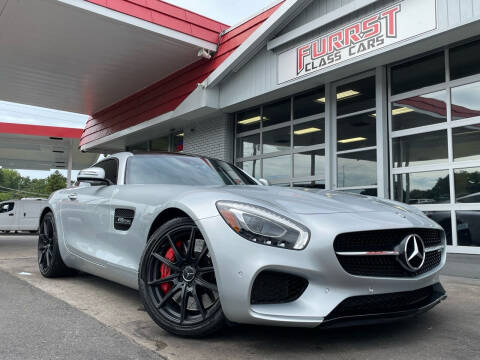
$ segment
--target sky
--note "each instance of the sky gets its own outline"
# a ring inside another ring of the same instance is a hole
[[[273,3],[273,0],[182,0],[167,0],[165,1],[208,17],[228,25],[234,25],[244,20]],[[44,125],[83,128],[88,118],[86,115],[71,113],[36,107],[0,101],[0,122],[18,123],[38,125]],[[16,169],[24,176],[28,176],[32,178],[43,178],[54,172]],[[78,172],[74,171],[72,175],[74,179]],[[66,176],[66,171],[60,171]]]
[[[169,3],[182,7],[210,18],[231,26],[236,24],[249,17],[264,8],[274,3],[274,0],[163,0]]]

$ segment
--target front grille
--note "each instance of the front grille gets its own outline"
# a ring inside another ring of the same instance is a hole
[[[423,240],[426,247],[438,246],[442,244],[441,231],[433,229],[428,229],[409,228],[405,229],[380,230],[349,233],[341,234],[337,236],[334,242],[334,248],[336,252],[376,251],[380,251],[393,250],[407,236],[413,233],[417,234],[422,237]]]
[[[413,234],[418,234],[423,240],[426,249],[437,247],[442,245],[442,240],[441,231],[433,229],[398,229],[396,230],[384,230],[349,233],[338,235],[334,242],[334,247],[339,261],[344,270],[353,275],[361,276],[384,277],[414,277],[428,272],[434,269],[440,265],[442,257],[442,248],[435,250],[426,252],[423,266],[418,271],[410,271],[405,269],[401,264],[397,256],[393,255],[343,255],[338,253],[374,252],[389,251],[394,251],[406,236]]]
[[[392,313],[417,309],[430,303],[434,293],[434,286],[430,286],[424,288],[412,291],[392,293],[372,295],[366,295],[351,297],[346,299],[337,306],[324,320],[330,320],[343,317],[354,316],[362,316],[371,315]]]
[[[251,300],[251,304],[270,304],[285,303],[293,301],[300,297],[308,286],[308,281],[300,276],[273,271],[262,271],[256,278],[252,287]]]
[[[439,265],[441,261],[442,252],[440,249],[435,251],[426,253],[424,265],[417,271],[413,272],[407,270],[403,268],[395,256],[388,255],[370,256],[349,256],[337,255],[338,258],[343,268],[349,273],[353,275],[379,277],[414,277],[425,273],[433,269]]]

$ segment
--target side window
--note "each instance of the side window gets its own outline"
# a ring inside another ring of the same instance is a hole
[[[95,165],[95,167],[99,167],[104,169],[105,171],[105,175],[106,179],[110,180],[113,184],[117,184],[118,168],[118,160],[114,159],[109,159],[101,162]]]
[[[0,206],[0,213],[6,213],[12,211],[14,207],[14,203],[12,202],[8,203],[2,203]]]

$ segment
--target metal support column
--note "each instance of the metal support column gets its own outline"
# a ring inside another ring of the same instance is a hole
[[[382,66],[376,68],[376,129],[377,151],[377,175],[378,197],[387,198],[389,197],[389,180],[388,173],[389,175],[388,148],[388,114],[387,91],[387,85],[386,68]]]
[[[69,188],[71,187],[72,167],[73,160],[72,157],[73,149],[73,145],[72,141],[69,141],[68,155],[67,174],[67,182],[66,187]]]

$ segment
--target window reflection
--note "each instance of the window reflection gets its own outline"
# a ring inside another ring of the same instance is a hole
[[[263,159],[263,177],[271,182],[280,182],[286,179],[289,179],[291,175],[290,173],[291,167],[291,155],[286,155],[282,156],[270,158]]]
[[[316,150],[302,153],[298,153],[294,154],[294,177],[305,177],[317,175],[324,175],[325,163],[325,150]]]
[[[338,87],[336,95],[337,99],[337,115],[342,115],[351,113],[372,108],[374,108],[376,103],[375,77],[370,77]]]
[[[260,119],[261,121],[260,112],[260,107],[255,109],[249,110],[237,113],[237,120],[236,129],[237,133],[240,133],[246,131],[258,129],[260,128]]]
[[[475,211],[456,211],[457,227],[457,242],[459,246],[480,246],[480,211]]]
[[[293,187],[307,188],[316,189],[325,189],[325,184],[324,180],[319,180],[321,181],[316,180],[318,181],[311,181],[297,182],[293,183]]]
[[[456,202],[461,203],[480,203],[480,166],[475,168],[455,169],[454,172],[455,190]]]
[[[465,126],[454,128],[452,129],[453,151],[454,161],[474,160],[480,160],[480,124],[476,124],[474,125]]]
[[[127,147],[126,150],[132,152],[147,152],[149,148],[149,144],[147,140],[146,142],[138,143]]]
[[[439,163],[448,161],[448,155],[447,132],[446,130],[419,134],[395,138],[392,140],[393,160],[393,167],[405,167],[422,165]]]
[[[237,157],[243,157],[254,156],[260,154],[260,134],[256,134],[254,135],[248,136],[237,139]]]
[[[352,193],[361,195],[372,196],[376,197],[377,195],[377,189],[373,189],[373,188],[371,189],[354,189],[344,190],[344,192]]]
[[[270,153],[279,151],[290,150],[290,125],[279,129],[263,132],[263,154]]]
[[[300,95],[294,97],[294,101],[293,105],[294,109],[294,119],[297,119],[325,112],[325,92],[323,87],[314,91],[310,92]]]
[[[480,73],[480,41],[476,41],[463,45],[459,46],[450,50],[450,56],[449,60],[450,64],[450,75],[452,79],[457,79],[463,77]]]
[[[325,141],[325,119],[319,119],[313,121],[305,122],[300,124],[294,125],[294,148],[297,149],[308,146],[323,144]]]
[[[439,224],[444,230],[446,235],[447,245],[453,245],[452,238],[451,215],[451,211],[428,211],[423,213],[428,217]]]
[[[371,114],[363,114],[350,117],[342,118],[337,120],[337,136],[338,140],[337,147],[338,151],[357,149],[376,145],[376,118]]]
[[[456,120],[473,117],[480,116],[480,104],[479,100],[480,96],[480,82],[469,84],[460,87],[452,88],[451,93],[452,120]]]
[[[376,156],[376,150],[369,150],[367,151],[361,151],[353,153],[338,154],[337,159],[337,187],[345,187],[377,185]]]
[[[405,92],[440,83],[445,82],[445,64],[444,55],[443,51],[438,53],[427,56],[404,63],[398,65],[391,68],[391,89],[392,95],[399,94]]]
[[[392,116],[392,127],[393,131],[434,124],[445,122],[447,118],[446,91],[441,91],[425,95],[415,96],[410,98],[399,100],[393,103],[391,112]]]
[[[165,136],[165,137],[158,138],[151,141],[151,151],[169,151],[169,136]]]
[[[274,125],[279,123],[286,122],[291,120],[291,110],[290,112],[291,104],[291,99],[287,99],[280,102],[264,106],[263,109],[263,127]]]
[[[394,196],[395,200],[410,204],[424,204],[449,203],[450,199],[449,178],[448,170],[443,170],[441,171],[435,171],[404,174],[398,174],[394,176]]]
[[[260,178],[261,176],[260,168],[261,160],[257,159],[259,160],[248,161],[238,164],[241,169],[242,169],[250,175],[256,178]]]

